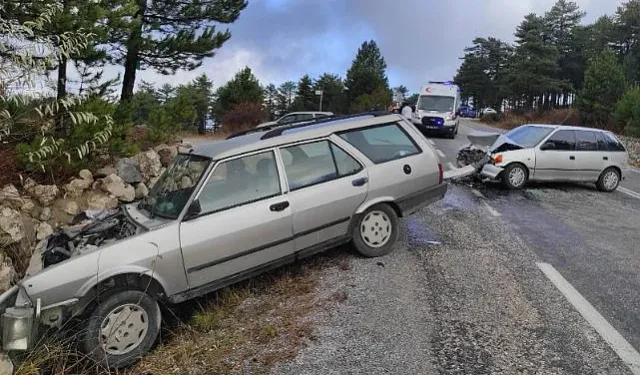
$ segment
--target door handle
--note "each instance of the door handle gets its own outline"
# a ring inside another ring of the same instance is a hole
[[[570,160],[575,160],[575,156],[572,155],[570,156],[569,157]]]
[[[607,158],[609,157],[605,156],[604,155],[603,160],[607,161],[609,159]]]
[[[352,185],[356,187],[362,186],[366,184],[368,182],[368,178],[366,177],[361,177],[363,178],[356,179],[352,181]]]
[[[410,165],[406,164],[403,167],[403,169],[404,173],[408,175],[411,174],[412,170]]]
[[[285,210],[291,204],[287,201],[285,201],[283,202],[277,203],[270,206],[270,210],[273,212],[277,212]]]

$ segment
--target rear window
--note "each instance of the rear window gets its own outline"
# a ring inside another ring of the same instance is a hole
[[[607,145],[608,151],[626,151],[625,147],[622,144],[613,134],[606,132],[603,133],[604,136],[606,145]]]
[[[338,135],[343,139],[355,147],[372,161],[377,164],[406,157],[422,152],[412,138],[396,123],[381,126],[344,132]]]

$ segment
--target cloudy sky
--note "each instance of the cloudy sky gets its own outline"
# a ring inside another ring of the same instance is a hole
[[[477,36],[493,36],[512,42],[514,29],[528,12],[542,14],[552,6],[555,0],[291,0],[249,0],[249,4],[236,23],[228,26],[233,36],[214,57],[205,61],[202,67],[193,72],[178,72],[176,76],[161,76],[150,70],[139,72],[137,83],[142,79],[158,84],[185,82],[204,72],[211,77],[216,87],[220,86],[246,65],[252,68],[261,82],[278,84],[287,80],[297,80],[306,73],[314,77],[326,72],[344,76],[360,44],[369,39],[376,40],[388,64],[388,73],[392,87],[403,84],[415,92],[424,81],[451,79],[457,69],[462,51]],[[575,0],[587,14],[584,22],[591,22],[603,14],[613,14],[623,0]],[[113,74],[119,70],[111,67],[108,73]]]

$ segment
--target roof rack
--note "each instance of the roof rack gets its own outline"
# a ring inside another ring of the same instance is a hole
[[[263,135],[260,139],[263,140],[276,137],[282,135],[283,132],[287,130],[302,128],[313,125],[332,122],[335,121],[353,118],[368,116],[378,117],[393,114],[387,111],[371,111],[350,115],[336,115],[324,117],[319,119],[301,124],[289,126],[284,126],[278,127],[269,131]]]

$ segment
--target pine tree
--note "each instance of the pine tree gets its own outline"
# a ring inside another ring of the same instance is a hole
[[[372,107],[386,108],[391,100],[391,94],[386,73],[387,65],[375,41],[371,41],[362,43],[351,66],[347,72],[345,83],[347,100],[352,109],[363,107],[362,103],[372,100],[371,95],[375,92],[378,94],[375,99],[382,101],[379,103],[373,103]],[[361,95],[370,95],[369,99],[357,100]],[[387,91],[387,94],[381,95],[382,91]]]
[[[271,121],[275,119],[277,110],[278,100],[278,89],[274,84],[270,84],[263,88],[264,94],[264,106],[268,116],[268,120]]]
[[[640,34],[638,30],[640,23],[640,0],[628,0],[618,8],[614,17],[615,26],[614,30],[615,46],[622,58],[625,73],[629,82],[635,84],[640,83]]]
[[[529,14],[517,29],[516,34],[516,55],[514,59],[515,63],[512,67],[508,79],[507,91],[514,100],[521,102],[524,109],[539,108],[549,108],[549,94],[559,94],[566,86],[566,82],[558,79],[559,68],[558,63],[558,51],[556,46],[550,44],[546,26],[543,19],[534,14]]]
[[[344,84],[339,76],[327,73],[322,74],[314,84],[314,90],[323,90],[322,105],[322,110],[340,114],[347,112]]]
[[[277,116],[280,117],[292,110],[292,106],[294,101],[297,87],[296,83],[292,81],[287,81],[280,85],[278,89],[277,106]]]
[[[610,49],[605,49],[597,56],[589,61],[589,65],[585,73],[584,84],[583,88],[579,93],[577,105],[582,119],[585,124],[601,126],[607,125],[614,110],[616,104],[625,91],[626,83],[623,69],[617,61],[615,53]]]
[[[222,32],[217,30],[213,23],[229,24],[235,21],[247,4],[247,0],[201,0],[195,1],[161,0],[151,2],[144,0],[129,1],[125,0],[110,0],[121,2],[120,17],[112,17],[110,25],[114,31],[110,42],[119,48],[114,48],[111,52],[113,62],[124,66],[124,71],[121,101],[126,102],[132,98],[137,69],[151,68],[162,74],[171,74],[181,69],[192,70],[200,66],[204,58],[213,56],[215,50],[220,48],[231,36],[229,30]],[[122,29],[126,32],[117,32]]]
[[[304,75],[300,80],[297,87],[296,97],[293,104],[293,109],[296,111],[310,111],[317,110],[319,106],[319,100],[320,98],[316,96],[313,87],[313,82],[309,75]]]
[[[157,91],[158,97],[161,103],[165,103],[175,96],[176,92],[176,87],[175,87],[168,83],[164,83]]]
[[[220,123],[225,114],[232,110],[234,106],[244,103],[257,103],[262,105],[263,99],[263,90],[258,80],[249,67],[246,67],[240,71],[228,82],[216,90],[216,99],[212,109],[214,117],[217,123]]]
[[[190,86],[192,92],[193,104],[196,114],[196,121],[199,134],[204,134],[206,131],[206,127],[210,112],[213,95],[212,88],[213,84],[209,79],[205,73],[197,77]]]

